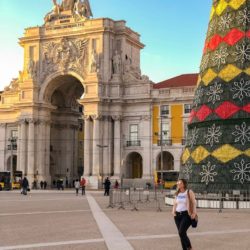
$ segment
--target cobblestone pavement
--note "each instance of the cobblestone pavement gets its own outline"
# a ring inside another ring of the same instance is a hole
[[[171,208],[163,206],[162,212],[157,212],[153,204],[138,204],[139,211],[131,211],[131,209],[119,210],[116,208],[107,208],[108,204],[108,197],[104,197],[102,192],[96,191],[87,191],[87,196],[75,196],[74,190],[68,190],[64,191],[32,191],[26,196],[22,196],[18,191],[4,192],[0,192],[0,250],[9,249],[64,249],[91,249],[101,250],[105,249],[124,250],[134,249],[151,250],[169,250],[181,250],[181,246],[179,240],[171,213]],[[222,214],[215,210],[198,210],[199,214],[199,225],[197,229],[190,228],[188,232],[193,245],[193,250],[228,250],[232,249],[250,250],[250,210],[223,210]]]

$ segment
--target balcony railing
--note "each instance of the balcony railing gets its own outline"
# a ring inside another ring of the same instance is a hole
[[[12,146],[12,150],[17,150],[17,144],[13,144]],[[7,146],[8,150],[11,150],[11,145],[9,145]]]
[[[139,140],[136,140],[132,141],[127,141],[126,145],[127,147],[136,146],[141,146],[141,141]]]
[[[166,140],[158,140],[158,146],[162,146],[160,145],[165,146],[167,145],[170,146],[172,145],[172,139],[168,139]]]

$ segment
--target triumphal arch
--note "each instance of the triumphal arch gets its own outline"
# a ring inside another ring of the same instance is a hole
[[[71,180],[78,177],[79,154],[78,141],[79,120],[84,119],[84,144],[83,157],[84,175],[90,178],[90,182],[96,185],[98,177],[108,175],[120,176],[121,172],[122,138],[123,121],[134,108],[139,96],[146,104],[150,98],[151,83],[147,77],[141,75],[140,66],[140,51],[144,46],[140,41],[140,35],[127,27],[125,21],[117,21],[107,18],[92,18],[92,13],[89,1],[73,0],[65,0],[60,3],[54,0],[52,10],[45,16],[43,25],[26,29],[24,35],[19,41],[24,51],[24,62],[18,78],[13,80],[1,95],[0,114],[0,136],[6,140],[1,140],[1,166],[6,165],[11,153],[4,150],[6,142],[11,136],[11,127],[17,128],[16,169],[21,171],[31,180],[45,180],[49,183],[56,178],[61,178],[65,177]],[[150,130],[150,103],[141,117],[145,122],[145,129]],[[145,175],[149,176],[150,172],[145,171]]]

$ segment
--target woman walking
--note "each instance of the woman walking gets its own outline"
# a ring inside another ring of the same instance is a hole
[[[80,183],[78,179],[74,182],[74,184],[76,192],[76,196],[78,196],[80,185]]]
[[[178,231],[180,238],[183,250],[192,250],[192,248],[190,240],[187,235],[187,231],[191,224],[191,219],[194,219],[196,215],[196,204],[195,195],[193,191],[187,189],[187,181],[184,179],[179,179],[177,183],[177,188],[176,197],[174,201],[173,211],[172,211]]]

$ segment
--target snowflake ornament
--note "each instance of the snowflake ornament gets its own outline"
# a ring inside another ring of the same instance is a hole
[[[226,63],[226,60],[229,54],[227,51],[227,48],[220,48],[220,49],[216,51],[213,58],[212,59],[213,63],[214,61],[214,66],[217,66],[218,68],[219,69],[221,65]]]
[[[194,107],[197,107],[201,102],[202,98],[204,94],[204,90],[200,87],[198,87],[195,94],[195,98],[193,104]]]
[[[242,183],[240,184],[244,184],[245,181],[250,181],[250,163],[245,163],[244,159],[242,159],[240,163],[234,163],[235,168],[230,172],[234,174],[234,176],[233,181],[238,180]]]
[[[247,8],[246,7],[243,11],[239,11],[237,18],[236,16],[238,23],[239,24],[243,24],[245,27],[250,21],[250,10],[249,12]]]
[[[214,20],[212,20],[209,25],[208,31],[207,34],[208,36],[212,35],[212,34],[215,30],[215,24],[216,24]]]
[[[209,54],[207,54],[203,56],[200,67],[201,72],[203,72],[206,68],[207,70],[207,68],[209,61]]]
[[[190,162],[186,164],[184,170],[183,168],[183,172],[186,178],[188,179],[190,174],[192,173],[192,165]]]
[[[206,144],[210,144],[211,148],[213,146],[215,142],[218,143],[219,143],[219,138],[222,134],[222,132],[220,132],[220,126],[215,127],[217,126],[214,123],[211,128],[208,128],[207,134],[205,136],[206,140]]]
[[[243,80],[245,79],[241,79],[240,82],[234,82],[234,87],[230,90],[234,92],[233,99],[239,98],[241,101],[246,97],[250,97],[250,80],[248,81]]]
[[[232,133],[236,138],[235,137],[235,142],[239,142],[240,141],[242,145],[245,145],[246,142],[250,142],[250,126],[247,126],[245,122],[244,122],[240,125],[242,126],[236,125],[235,128],[236,130]]]
[[[232,15],[230,14],[225,14],[227,15],[222,16],[219,23],[219,30],[223,31],[230,28],[230,27],[232,20]]]
[[[236,56],[236,60],[241,61],[242,65],[246,60],[250,60],[250,44],[246,44],[244,41],[243,43],[239,44],[236,45],[236,50],[238,51],[233,54]]]
[[[214,182],[214,176],[218,175],[217,174],[217,173],[218,172],[214,171],[216,167],[215,165],[211,165],[211,162],[208,162],[207,165],[202,165],[203,172],[200,172],[201,177],[202,175],[201,182],[205,182],[207,186],[209,183],[210,182]]]
[[[195,126],[195,128],[191,130],[191,135],[189,137],[189,145],[192,147],[195,145],[198,138],[198,136],[199,128],[198,130]]]
[[[207,92],[207,96],[209,96],[208,101],[208,102],[212,102],[213,104],[217,101],[220,101],[221,97],[220,99],[220,94],[224,92],[223,91],[221,88],[222,85],[217,83],[217,82],[212,86],[210,86],[210,90]]]

